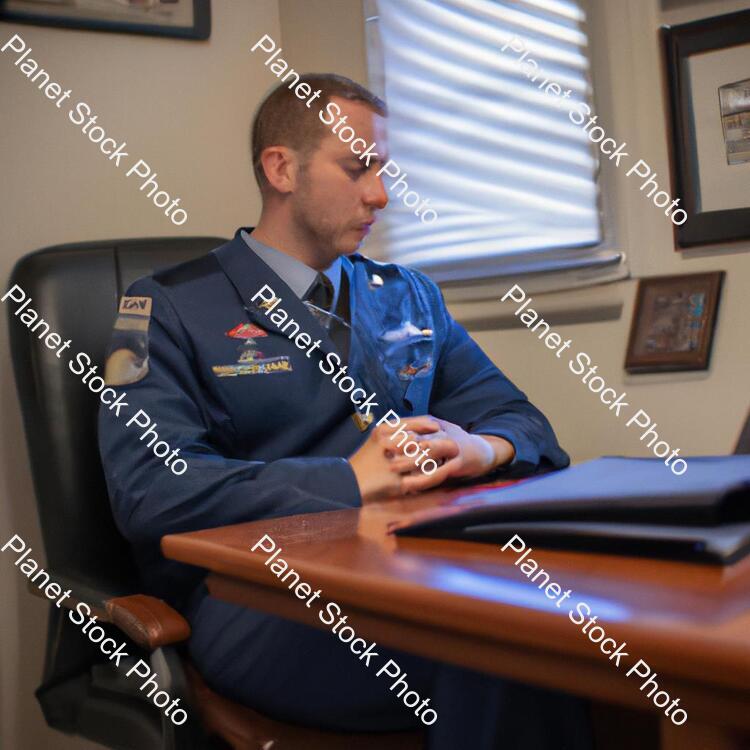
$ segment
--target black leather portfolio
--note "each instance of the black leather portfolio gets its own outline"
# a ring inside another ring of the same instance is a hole
[[[504,544],[516,533],[529,545],[729,564],[750,553],[750,456],[687,457],[688,470],[678,477],[660,459],[604,457],[507,487],[492,489],[472,498],[474,506],[459,512],[454,506],[444,514],[413,522],[395,531],[398,535],[458,539]]]

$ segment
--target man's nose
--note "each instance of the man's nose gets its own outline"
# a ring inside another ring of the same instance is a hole
[[[373,176],[369,183],[364,197],[364,201],[366,205],[379,209],[385,208],[389,199],[382,178],[373,172]]]

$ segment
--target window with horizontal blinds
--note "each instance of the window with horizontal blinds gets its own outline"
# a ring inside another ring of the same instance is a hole
[[[410,188],[437,211],[438,219],[426,224],[392,192],[377,241],[389,259],[424,270],[438,281],[459,281],[486,277],[584,269],[592,282],[615,271],[621,264],[620,253],[599,248],[602,239],[598,202],[596,157],[585,131],[570,119],[568,110],[591,98],[583,7],[573,0],[519,0],[513,3],[488,0],[365,0],[370,86],[387,101],[389,155],[400,167]],[[567,99],[545,93],[540,84],[545,78],[571,93]],[[384,176],[386,189],[396,181]]]

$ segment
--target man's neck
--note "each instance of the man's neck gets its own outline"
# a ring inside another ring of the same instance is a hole
[[[256,240],[295,258],[311,268],[321,271],[330,266],[331,260],[324,255],[309,237],[295,230],[292,222],[285,222],[281,225],[277,222],[271,222],[262,215],[257,225],[251,234]]]

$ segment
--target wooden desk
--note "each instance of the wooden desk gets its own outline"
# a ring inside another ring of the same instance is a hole
[[[266,533],[283,549],[280,555],[306,581],[323,592],[317,603],[337,602],[359,635],[408,652],[661,715],[661,747],[670,750],[735,750],[750,745],[750,557],[729,568],[591,554],[534,550],[530,555],[559,583],[573,592],[568,602],[586,601],[609,635],[618,642],[626,640],[628,657],[618,669],[568,616],[566,605],[557,609],[514,563],[518,556],[495,545],[395,537],[387,532],[394,522],[430,507],[478,502],[475,489],[455,492],[438,491],[419,498],[342,511],[289,517],[165,537],[161,544],[166,557],[209,569],[208,589],[219,598],[326,629],[317,618],[318,606],[307,607],[263,564],[269,555],[249,549]],[[641,658],[658,674],[656,680],[688,713],[687,723],[676,728],[640,689],[643,679],[625,672]]]

